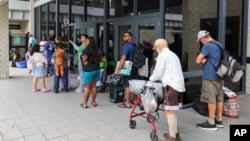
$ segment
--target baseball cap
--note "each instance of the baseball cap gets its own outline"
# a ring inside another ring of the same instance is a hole
[[[154,43],[154,45],[152,49],[155,50],[158,45],[166,44],[167,46],[167,41],[164,39],[157,39]]]
[[[204,37],[204,36],[209,34],[209,32],[205,30],[200,30],[197,35],[198,39],[197,38],[197,42],[199,42],[200,38]]]

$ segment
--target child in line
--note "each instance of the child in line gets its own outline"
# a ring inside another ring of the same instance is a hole
[[[96,85],[98,88],[98,92],[104,92],[105,90],[106,85],[105,84],[107,73],[106,74],[107,69],[106,71],[107,65],[107,60],[105,54],[101,49],[100,47],[98,53],[99,53],[101,57],[100,66],[100,78],[102,78],[98,81],[97,81]]]

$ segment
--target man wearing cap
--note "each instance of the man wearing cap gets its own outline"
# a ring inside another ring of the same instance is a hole
[[[169,127],[169,133],[165,133],[164,136],[166,140],[164,141],[181,141],[181,140],[178,129],[177,122],[177,118],[175,112],[175,110],[179,110],[179,108],[182,104],[182,92],[185,92],[184,78],[181,66],[180,61],[177,55],[168,48],[168,44],[166,40],[164,39],[157,39],[154,44],[153,50],[155,50],[158,52],[158,56],[156,62],[155,68],[152,74],[149,79],[151,80],[149,81],[154,81],[161,80],[164,88],[164,106],[165,114],[166,114]]]
[[[197,36],[198,36],[197,42],[199,42],[200,41],[203,45],[199,54],[196,59],[196,63],[199,64],[203,64],[203,77],[202,81],[201,98],[200,100],[204,102],[208,103],[208,108],[209,116],[207,121],[203,123],[197,124],[197,127],[201,129],[210,130],[217,130],[218,127],[222,128],[223,126],[222,118],[223,106],[223,90],[222,79],[218,78],[216,71],[215,66],[218,66],[220,61],[221,56],[221,52],[220,48],[221,44],[213,39],[208,31],[202,30],[200,31],[199,31]],[[217,114],[217,117],[214,115]]]

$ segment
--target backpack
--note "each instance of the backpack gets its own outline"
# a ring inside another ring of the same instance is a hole
[[[213,66],[216,68],[216,72],[218,76],[219,77],[227,81],[235,83],[239,81],[242,77],[243,75],[243,71],[242,67],[238,61],[230,55],[228,51],[224,50],[219,44],[212,42],[213,43],[217,45],[220,48],[221,52],[221,57],[219,65],[217,67]],[[214,65],[213,62],[212,65]]]
[[[133,47],[133,62],[132,60],[133,64],[133,67],[136,68],[140,68],[144,65],[145,65],[146,56],[145,56],[143,52],[144,50],[136,45],[135,43],[131,43],[131,44]]]
[[[34,56],[29,56],[29,59],[27,61],[27,68],[30,70],[34,70],[36,64],[34,60]]]

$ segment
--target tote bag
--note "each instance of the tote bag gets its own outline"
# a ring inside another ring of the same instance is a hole
[[[122,69],[121,68],[121,72],[120,75],[125,76],[130,76],[130,75],[132,68],[133,62],[129,61],[125,61],[125,62]],[[116,67],[116,72],[115,70],[116,73],[114,74],[117,74],[118,69],[120,62],[121,61],[118,61]]]
[[[223,113],[223,115],[228,117],[231,118],[239,118],[239,109],[238,100],[237,96],[230,96],[228,100],[224,102]]]

